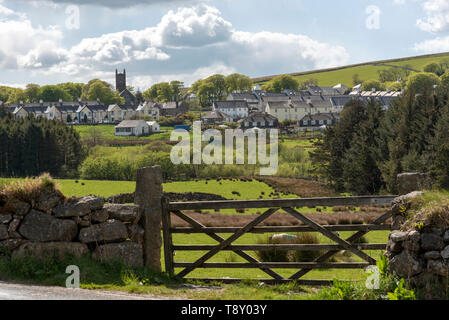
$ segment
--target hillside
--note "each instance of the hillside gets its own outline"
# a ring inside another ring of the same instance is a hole
[[[303,72],[289,73],[301,82],[311,78],[318,80],[318,85],[323,86],[333,86],[339,83],[341,83],[349,87],[353,86],[352,79],[353,75],[358,74],[360,80],[378,79],[378,70],[389,69],[392,67],[403,67],[408,66],[417,71],[421,71],[425,65],[431,62],[441,62],[447,60],[449,61],[449,52],[434,54],[410,57],[375,61],[338,67],[325,69],[314,70]],[[253,78],[254,83],[263,83],[268,81],[277,76],[277,75]]]

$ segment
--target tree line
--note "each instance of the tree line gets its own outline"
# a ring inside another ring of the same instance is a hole
[[[78,99],[94,101],[98,99],[105,104],[119,104],[124,103],[124,99],[120,96],[118,92],[113,89],[112,85],[99,79],[92,79],[87,84],[70,82],[53,85],[49,85],[41,86],[37,84],[27,84],[25,89],[4,86],[0,86],[0,101],[2,101],[6,104],[16,104],[21,102],[26,103],[37,103],[41,101],[46,102],[57,102],[61,99],[64,101],[77,101]]]
[[[335,126],[326,130],[322,138],[316,145],[316,149],[311,155],[315,170],[327,178],[332,186],[338,191],[356,194],[376,194],[380,192],[397,193],[397,174],[404,172],[418,172],[429,173],[439,187],[449,189],[449,84],[438,81],[438,77],[428,73],[421,73],[409,77],[408,83],[402,96],[395,99],[385,111],[374,98],[365,103],[356,98],[350,101],[341,112],[341,119]]]
[[[31,116],[24,118],[14,118],[11,112],[7,111],[4,107],[0,107],[0,175],[10,177],[36,176],[42,173],[47,172],[54,176],[67,177],[76,175],[78,167],[84,159],[86,154],[81,143],[79,134],[71,127],[66,126],[63,122],[55,120],[48,120],[44,118],[35,118]]]

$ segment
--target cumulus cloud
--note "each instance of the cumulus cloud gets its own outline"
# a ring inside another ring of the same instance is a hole
[[[347,63],[349,56],[344,47],[314,40],[306,35],[269,32],[246,32],[235,30],[230,22],[224,19],[217,8],[202,4],[170,11],[162,17],[158,24],[139,30],[126,30],[83,39],[68,49],[61,45],[63,36],[62,31],[54,27],[43,28],[33,26],[28,19],[9,20],[3,24],[0,19],[0,37],[6,45],[0,48],[0,66],[7,66],[12,69],[32,69],[46,75],[70,76],[70,80],[86,81],[95,77],[107,79],[113,78],[115,68],[124,68],[134,71],[130,83],[137,87],[143,87],[159,81],[180,80],[187,84],[215,73],[229,74],[235,72],[256,76],[292,72],[316,68],[333,67]]]
[[[66,51],[58,46],[62,38],[62,32],[56,27],[34,27],[31,22],[23,14],[17,13],[9,13],[10,18],[6,19],[0,20],[0,39],[2,39],[2,45],[0,57],[0,67],[7,69],[28,68],[35,68],[49,66],[53,64],[62,62],[66,55]]]
[[[203,5],[194,7],[178,9],[178,12],[169,11],[162,19],[157,27],[157,31],[160,35],[162,43],[167,46],[183,47],[188,46],[201,46],[228,40],[231,36],[232,32],[232,24],[224,19],[220,16],[220,11],[213,7]]]
[[[447,37],[438,37],[434,39],[428,40],[415,44],[414,49],[416,51],[430,53],[436,53],[440,52],[449,51],[449,36],[445,36]]]
[[[305,35],[264,32],[255,33],[234,31],[229,54],[235,63],[239,63],[242,68],[246,65],[251,66],[255,69],[260,67],[274,64],[279,70],[302,70],[310,68],[321,68],[338,66],[346,62],[349,57],[344,47],[340,46],[336,46],[316,41]]]
[[[418,19],[417,25],[420,29],[428,32],[435,33],[444,32],[449,30],[449,1],[445,0],[430,0],[423,3],[423,9],[427,16],[423,19]]]

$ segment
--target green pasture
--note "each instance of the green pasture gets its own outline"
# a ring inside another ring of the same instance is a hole
[[[350,67],[332,71],[317,72],[299,76],[295,76],[296,79],[300,81],[304,81],[312,78],[318,80],[318,85],[323,86],[334,86],[339,83],[343,84],[350,88],[353,86],[353,75],[358,73],[359,79],[363,80],[378,79],[378,71],[392,68],[388,66],[381,66],[373,64],[367,64],[359,66]],[[449,54],[446,55],[425,57],[415,57],[398,61],[384,63],[390,65],[405,66],[410,65],[412,69],[421,71],[425,65],[431,62],[441,62],[449,58]]]
[[[270,279],[270,277],[259,269],[233,269],[196,269],[192,273],[188,274],[187,278],[224,278],[263,279]],[[325,269],[323,270],[313,270],[306,274],[302,279],[325,280],[334,280],[332,279],[359,281],[366,279],[367,275],[363,269]],[[217,245],[215,241],[206,235],[200,234],[192,234],[188,235],[182,234],[173,234],[173,245]],[[174,258],[175,262],[194,262],[208,251],[176,251]],[[221,251],[206,262],[248,262],[239,256],[229,251]],[[370,243],[386,243],[388,240],[389,231],[374,231],[363,237]],[[242,245],[255,244],[259,238],[269,236],[269,235],[246,234],[233,243]],[[337,262],[362,262],[362,259],[352,254],[343,256],[341,254],[337,256]],[[297,272],[297,269],[273,269],[278,273],[284,277],[288,277]],[[377,260],[383,251],[366,250],[365,252]],[[336,244],[333,242],[319,233],[320,244]],[[347,238],[355,232],[340,232],[341,238]],[[221,237],[225,239],[231,235],[220,234]],[[176,268],[175,272],[179,273],[183,268]],[[253,252],[248,251],[249,254],[257,258]]]
[[[78,125],[74,126],[75,130],[80,134],[81,138],[88,138],[94,135],[100,135],[100,138],[111,140],[170,140],[170,131],[174,129],[171,127],[161,127],[161,131],[165,131],[164,132],[152,134],[148,136],[138,137],[115,136],[115,125]]]

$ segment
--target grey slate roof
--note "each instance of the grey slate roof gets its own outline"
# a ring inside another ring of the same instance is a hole
[[[214,101],[213,105],[214,103],[215,108],[220,109],[228,109],[245,108],[249,108],[248,105],[248,103],[244,100],[232,100],[230,101]]]
[[[257,96],[253,93],[230,93],[228,97],[231,96],[232,96],[233,100],[258,100]]]
[[[147,122],[143,120],[125,120],[121,122],[115,127],[126,128],[134,128],[139,126],[140,125],[148,126]]]
[[[315,120],[313,121],[328,120],[337,120],[339,116],[333,113],[317,113],[315,114],[309,114],[304,116],[300,121],[310,121]]]
[[[253,113],[251,114],[247,117],[239,121],[242,122],[270,122],[270,121],[274,122],[278,119],[277,118],[269,114],[261,112],[256,112],[258,113]]]

